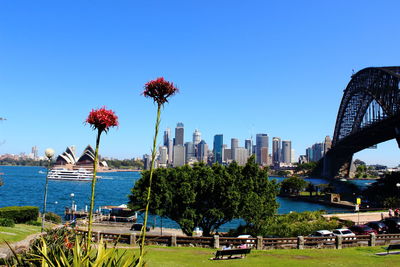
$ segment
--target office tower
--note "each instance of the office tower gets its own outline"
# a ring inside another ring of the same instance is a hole
[[[295,163],[296,162],[295,157],[296,157],[295,154],[295,150],[293,149],[291,149],[291,163]]]
[[[232,138],[231,141],[231,156],[232,160],[235,160],[235,155],[236,157],[235,152],[236,152],[235,149],[239,147],[239,140],[236,138]]]
[[[237,147],[236,149],[235,147],[235,158],[233,158],[237,163],[239,165],[244,166],[246,164],[249,157],[248,150],[245,148],[241,147]]]
[[[252,140],[250,139],[245,139],[245,147],[248,151],[249,156],[252,155]]]
[[[286,141],[282,141],[282,160],[281,162],[288,164],[292,163],[291,162],[291,141],[285,140]]]
[[[175,130],[175,141],[174,145],[184,145],[184,127],[183,123],[179,122],[176,127]]]
[[[225,149],[227,149],[227,145],[225,144],[223,144],[222,147],[222,161],[225,161]]]
[[[269,160],[268,147],[261,147],[261,160],[260,164],[264,166],[269,165]]]
[[[38,159],[38,150],[37,146],[33,146],[31,151],[32,153],[33,159],[36,159],[34,160]]]
[[[200,143],[201,141],[201,132],[196,129],[193,134],[193,144],[196,145]]]
[[[330,137],[331,136],[326,136],[324,142],[324,155],[329,151],[332,145],[332,141]]]
[[[167,149],[168,155],[168,164],[172,164],[173,160],[173,142],[171,138],[169,138],[168,145],[168,151]]]
[[[186,142],[185,145],[185,156],[186,162],[188,162],[194,159],[195,157],[195,147],[193,143],[191,142]]]
[[[269,143],[268,134],[257,134],[256,137],[256,162],[261,165],[263,164],[261,154],[262,148],[266,148],[267,152],[267,156],[268,154],[268,149]]]
[[[144,170],[149,170],[150,168],[151,163],[151,159],[150,155],[146,154],[144,155],[143,156]]]
[[[166,128],[166,130],[164,132],[163,141],[163,145],[168,147],[168,143],[169,143],[171,137],[170,128]]]
[[[273,137],[272,142],[272,163],[275,165],[279,164],[281,161],[281,139],[278,137]]]
[[[185,146],[181,145],[175,145],[173,148],[173,167],[183,166],[185,163]]]
[[[318,162],[323,156],[324,152],[324,144],[322,143],[315,143],[312,147],[312,155],[313,153],[312,161]]]
[[[223,161],[226,162],[228,162],[232,160],[231,149],[229,149],[225,148],[223,153],[224,155]]]
[[[308,147],[306,150],[306,157],[308,162],[314,161],[313,160],[313,152],[311,147]]]
[[[198,156],[197,158],[199,162],[202,162],[207,163],[208,153],[208,146],[204,140],[202,140],[198,145]]]
[[[223,146],[223,136],[222,134],[218,134],[214,136],[213,150],[214,156],[214,161],[220,163],[222,163],[223,157],[222,144]]]
[[[159,160],[160,166],[164,166],[165,167],[167,163],[168,154],[167,151],[167,147],[165,146],[160,146],[159,151]]]

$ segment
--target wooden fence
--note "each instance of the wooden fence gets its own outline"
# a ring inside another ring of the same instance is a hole
[[[223,246],[230,245],[237,246],[245,244],[256,249],[274,249],[281,248],[296,249],[319,248],[331,248],[340,249],[344,247],[367,246],[387,245],[394,241],[400,242],[400,233],[398,234],[383,234],[377,235],[373,234],[367,235],[358,235],[354,237],[343,237],[339,236],[329,237],[305,237],[301,236],[297,237],[281,238],[262,238],[264,237],[250,238],[224,237],[216,235],[212,237],[194,237],[186,236],[146,235],[146,244],[164,245],[171,246],[193,246],[219,248]],[[136,246],[140,236],[135,233],[127,234],[123,234],[103,232],[92,232],[92,238],[97,241],[102,239],[107,242],[115,242],[128,244]],[[78,230],[79,234],[87,235],[87,231],[83,230]]]

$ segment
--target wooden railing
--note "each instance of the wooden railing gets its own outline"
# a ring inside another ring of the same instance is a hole
[[[344,247],[369,246],[387,245],[392,241],[400,241],[400,233],[398,234],[383,234],[377,235],[373,234],[367,235],[357,235],[354,237],[343,237],[339,236],[329,237],[307,237],[271,238],[262,238],[264,237],[250,238],[224,237],[216,235],[212,237],[199,237],[168,235],[146,235],[146,244],[151,244],[173,246],[195,246],[219,248],[228,245],[236,246],[244,245],[258,249],[292,248],[295,249],[318,248],[333,248],[340,249]],[[104,232],[92,232],[92,238],[96,241],[102,239],[107,242],[115,243],[115,242],[128,244],[136,246],[140,236],[135,233],[123,234]],[[87,235],[87,230],[77,230],[81,235]]]

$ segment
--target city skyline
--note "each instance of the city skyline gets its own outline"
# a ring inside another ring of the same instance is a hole
[[[247,4],[237,1],[206,1],[194,3],[151,1],[144,3],[121,1],[117,3],[84,2],[75,4],[49,1],[30,2],[1,1],[0,6],[0,28],[2,59],[0,63],[0,86],[3,100],[0,109],[0,131],[0,154],[30,153],[32,146],[37,146],[40,157],[48,146],[61,153],[72,144],[81,149],[95,142],[95,133],[84,122],[91,109],[105,105],[119,116],[120,126],[102,137],[100,152],[104,156],[118,158],[134,158],[150,152],[155,119],[154,104],[140,95],[146,82],[160,76],[178,85],[180,92],[167,103],[162,114],[161,129],[171,128],[173,134],[177,122],[182,121],[189,130],[199,129],[211,150],[214,135],[221,132],[227,140],[238,138],[241,144],[252,136],[254,145],[256,133],[269,133],[269,154],[273,136],[291,141],[297,155],[305,154],[306,148],[323,141],[326,135],[332,136],[340,101],[352,74],[366,67],[400,65],[400,56],[396,45],[400,39],[395,33],[399,25],[396,11],[400,3],[389,0],[390,9],[380,3],[362,3],[345,1],[306,3],[255,1]],[[394,140],[378,145],[378,149],[368,149],[354,155],[370,164],[377,163],[392,166],[400,164],[400,152]],[[162,135],[158,140],[158,145],[163,144]]]

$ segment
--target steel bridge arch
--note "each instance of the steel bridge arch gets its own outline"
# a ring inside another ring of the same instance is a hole
[[[400,91],[399,87],[400,79],[400,66],[394,67],[371,67],[363,69],[353,75],[344,92],[338,112],[332,143],[332,147],[327,153],[321,162],[323,165],[322,176],[329,178],[336,176],[341,168],[347,163],[348,172],[353,154],[375,144],[395,138],[396,138],[400,147]],[[371,111],[374,113],[370,116]]]

